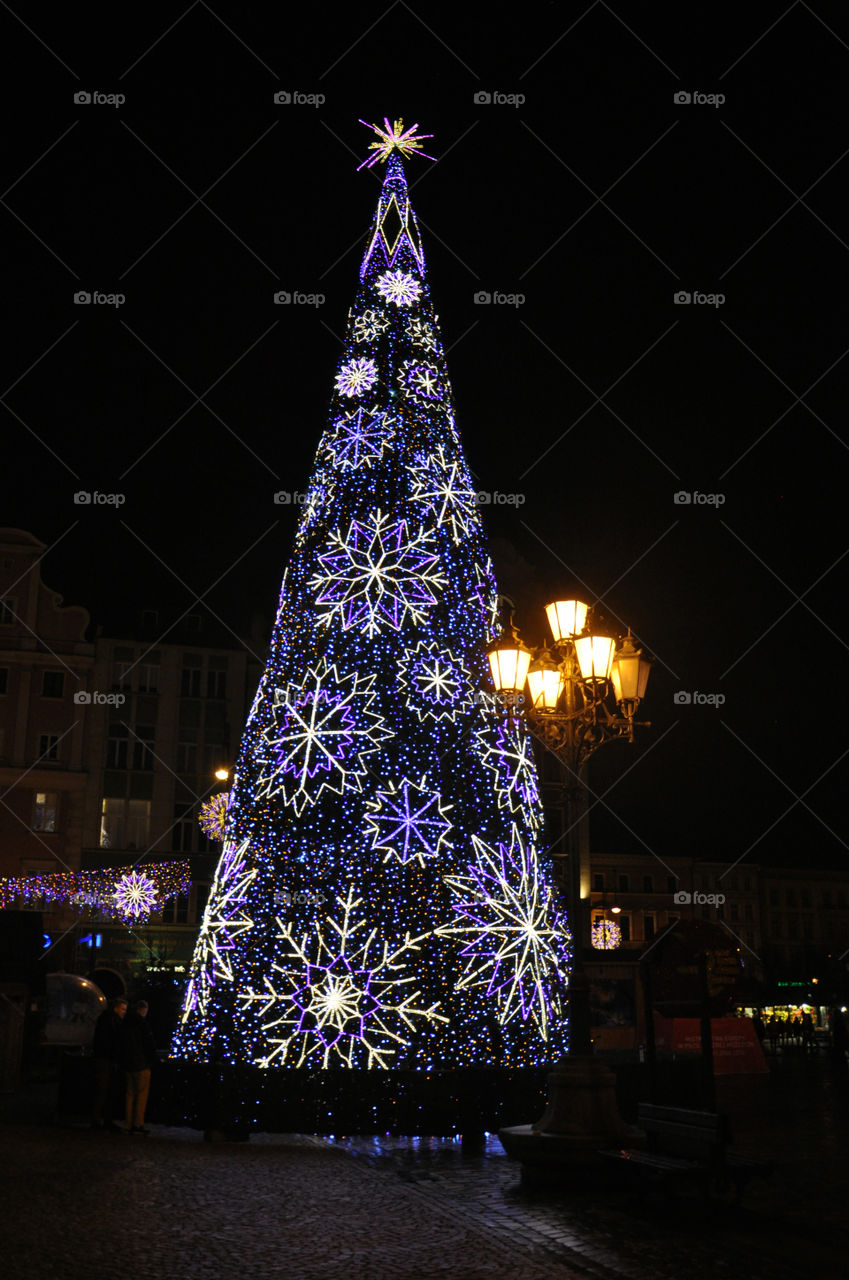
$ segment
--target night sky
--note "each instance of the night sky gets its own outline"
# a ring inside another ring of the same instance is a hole
[[[4,289],[11,331],[3,350],[5,488],[2,523],[28,529],[48,545],[43,578],[70,603],[83,603],[106,634],[127,634],[147,607],[168,619],[209,606],[209,635],[240,636],[262,654],[298,509],[273,504],[275,490],[304,491],[327,406],[382,169],[355,171],[372,138],[357,119],[419,121],[438,160],[407,163],[469,463],[481,490],[523,495],[523,505],[489,505],[484,514],[501,587],[518,601],[517,621],[527,642],[543,640],[547,599],[579,594],[656,655],[640,744],[609,746],[593,761],[592,847],[611,853],[643,850],[790,865],[844,866],[849,835],[845,817],[846,528],[849,234],[847,222],[849,15],[842,4],[641,5],[595,3],[435,6],[241,6],[197,3],[70,7],[0,14],[11,70],[5,82]],[[123,507],[74,505],[76,490],[125,494]],[[78,290],[126,296],[123,306],[73,304]],[[723,695],[724,706],[675,704],[677,690]],[[325,296],[323,305],[274,305],[275,291]],[[74,103],[75,93],[124,94],[124,104]],[[521,305],[475,303],[478,292],[524,296]],[[721,494],[722,504],[675,503],[675,493]],[[278,93],[325,96],[323,104],[273,102]],[[675,305],[678,291],[725,300]],[[725,96],[725,101],[675,102],[678,93]]]

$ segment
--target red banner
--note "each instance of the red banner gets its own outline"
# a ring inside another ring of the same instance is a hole
[[[768,1068],[752,1022],[749,1018],[715,1018],[711,1020],[715,1075],[754,1074],[768,1073]],[[668,1019],[655,1015],[656,1046],[660,1050],[696,1053],[701,1053],[700,1021],[696,1018],[678,1018]]]

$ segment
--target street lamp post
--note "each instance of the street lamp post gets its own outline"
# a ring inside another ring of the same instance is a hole
[[[589,944],[589,843],[587,835],[587,760],[602,745],[622,738],[633,744],[638,723],[635,718],[646,689],[651,664],[629,634],[619,641],[590,626],[590,608],[578,600],[563,600],[545,606],[555,649],[544,647],[532,655],[520,639],[510,614],[498,639],[489,646],[488,655],[499,704],[558,759],[566,774],[564,852],[567,863],[566,874],[557,877],[566,890],[573,941],[569,986],[570,1052],[558,1063],[552,1078],[552,1097],[547,1112],[536,1127],[522,1126],[501,1132],[506,1147],[512,1139],[516,1154],[527,1161],[526,1129],[532,1136],[559,1134],[571,1140],[572,1153],[604,1145],[605,1138],[620,1137],[626,1128],[616,1112],[612,1074],[592,1053],[590,1003],[584,953]]]

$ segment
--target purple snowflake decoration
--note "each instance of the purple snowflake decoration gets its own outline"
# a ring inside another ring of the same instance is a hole
[[[376,281],[376,287],[379,294],[387,301],[394,303],[397,307],[410,306],[418,299],[421,293],[421,286],[418,280],[410,274],[397,270],[384,272]]]
[[[373,359],[365,357],[353,359],[341,367],[335,379],[336,387],[341,394],[350,397],[358,396],[371,389],[377,381],[378,373],[376,364]]]

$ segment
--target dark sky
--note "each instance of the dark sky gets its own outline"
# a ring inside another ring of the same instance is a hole
[[[847,221],[849,14],[841,3],[656,5],[589,3],[435,6],[236,6],[198,1],[193,5],[75,6],[0,15],[11,71],[5,81],[4,282],[11,333],[3,351],[6,483],[3,522],[30,530],[49,545],[44,579],[114,633],[146,606],[179,614],[200,594],[225,626],[247,638],[254,615],[272,615],[297,513],[272,502],[275,489],[304,490],[324,417],[380,174],[355,169],[370,140],[357,118],[419,120],[440,163],[408,162],[469,462],[482,489],[524,495],[524,505],[490,507],[485,514],[502,585],[519,599],[519,624],[529,642],[543,639],[545,599],[575,593],[600,601],[611,620],[627,622],[657,659],[645,711],[653,724],[636,748],[608,747],[593,764],[595,848],[843,866],[847,852],[845,808],[846,532],[849,232]],[[77,489],[125,494],[123,508],[73,505]],[[74,306],[77,290],[126,295],[123,306]],[[325,295],[322,306],[274,306],[275,290]],[[724,706],[675,705],[676,690],[724,695]],[[520,306],[475,304],[476,292],[523,295]],[[676,292],[725,296],[721,305],[675,305]],[[278,91],[325,96],[321,105],[274,103]],[[722,495],[722,505],[673,502],[677,491]],[[73,102],[77,92],[125,95],[123,105]],[[724,95],[725,102],[675,102],[680,94]],[[476,102],[480,93],[526,100]]]

